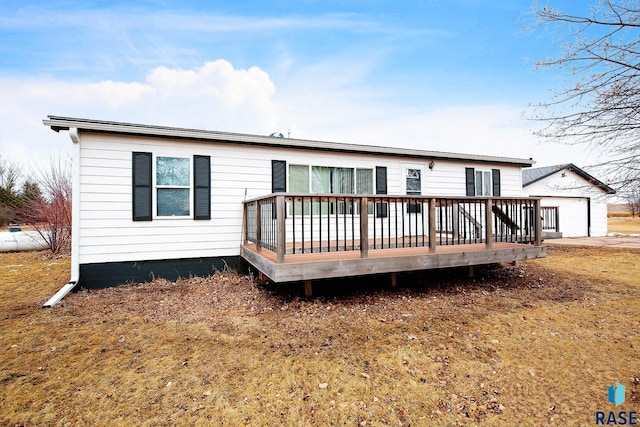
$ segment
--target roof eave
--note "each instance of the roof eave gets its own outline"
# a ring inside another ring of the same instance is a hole
[[[560,165],[555,169],[552,170],[548,173],[534,179],[526,183],[523,183],[523,187],[526,187],[547,178],[548,177],[564,170],[569,170],[575,173],[579,176],[586,180],[593,185],[595,185],[606,193],[612,195],[617,193],[615,189],[612,188],[603,182],[594,177],[572,163]]]
[[[592,184],[598,187],[608,194],[616,194],[616,190],[615,190],[603,182],[599,180],[580,168],[573,164],[569,164],[567,169],[571,170]]]
[[[286,148],[347,152],[434,159],[435,160],[461,160],[485,163],[507,164],[524,167],[531,167],[535,162],[531,159],[527,159],[430,151],[344,143],[288,138],[278,138],[256,135],[204,130],[169,127],[116,122],[53,116],[48,116],[48,119],[43,120],[43,124],[55,131],[66,130],[74,128],[81,130],[105,133],[114,133],[167,138],[175,138],[195,140],[262,145]]]

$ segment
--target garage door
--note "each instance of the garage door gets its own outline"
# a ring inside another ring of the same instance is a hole
[[[563,237],[583,237],[588,236],[589,218],[588,220],[589,208],[588,210],[589,200],[585,198],[570,198],[565,199],[558,199],[560,230],[562,233]]]

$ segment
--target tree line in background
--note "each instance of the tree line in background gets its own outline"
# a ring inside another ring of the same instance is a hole
[[[72,215],[71,204],[72,184],[69,163],[59,160],[51,160],[48,168],[34,171],[26,175],[17,165],[13,164],[0,156],[0,229],[14,223],[19,225],[28,226],[38,233],[54,253],[58,253],[69,250],[71,231],[71,223]]]
[[[640,188],[636,187],[635,190],[629,191],[626,196],[627,205],[632,216],[631,217],[640,216]]]

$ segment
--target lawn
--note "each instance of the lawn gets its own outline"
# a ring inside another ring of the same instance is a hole
[[[550,248],[548,258],[511,266],[479,269],[471,280],[462,271],[401,275],[396,289],[389,289],[385,280],[363,279],[314,285],[319,296],[308,300],[299,297],[301,287],[261,286],[245,277],[226,272],[207,279],[164,281],[72,294],[51,310],[39,307],[69,278],[69,259],[47,259],[42,253],[0,254],[0,425],[343,425],[381,426],[396,425],[595,425],[595,411],[640,410],[640,321],[640,251],[587,248]],[[626,386],[626,402],[616,409],[607,402],[607,387],[617,381]]]
[[[640,217],[609,217],[608,220],[608,233],[633,234],[640,234]]]

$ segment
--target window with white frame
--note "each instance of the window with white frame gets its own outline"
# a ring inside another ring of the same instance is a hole
[[[289,165],[289,189],[291,193],[309,193],[309,165]],[[309,214],[309,202],[305,201],[304,203],[293,203],[291,209],[290,214],[294,215]]]
[[[132,152],[132,203],[131,208],[133,221],[151,221],[155,218],[174,217],[187,218],[191,217],[195,220],[211,220],[211,156],[194,154],[192,158],[179,157],[155,156],[150,152]]]
[[[354,169],[352,168],[313,166],[311,167],[312,175],[312,193],[354,194]]]
[[[421,169],[407,168],[406,171],[405,181],[406,193],[408,195],[422,195]],[[407,206],[407,213],[421,213],[421,205],[418,203],[409,202]]]
[[[169,157],[159,157],[156,157],[156,194],[157,216],[163,217],[190,216],[190,209],[191,167],[189,158]]]
[[[289,165],[289,192],[294,193],[348,194],[373,194],[373,169],[348,168],[338,167],[312,166],[306,165]]]
[[[356,169],[356,194],[373,194],[373,169]]]
[[[492,196],[492,172],[489,170],[475,170],[475,196]]]
[[[421,169],[406,169],[406,195],[421,195],[422,188],[421,181]]]
[[[289,165],[289,191],[292,193],[309,193],[309,165]]]
[[[294,193],[348,194],[373,194],[373,169],[350,168],[302,165],[289,165],[289,192]],[[350,203],[339,203],[337,207],[331,204],[330,208],[332,213],[349,213],[352,208]],[[305,214],[310,210],[306,201],[304,205],[300,204],[295,206],[295,214],[301,214],[303,209]],[[329,206],[324,205],[321,213],[326,214]],[[319,213],[319,207],[314,206],[314,213]]]
[[[465,167],[465,176],[466,196],[472,197],[478,196],[501,197],[501,173],[500,169],[476,169],[469,167]]]

